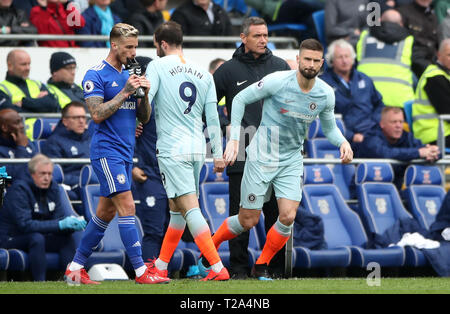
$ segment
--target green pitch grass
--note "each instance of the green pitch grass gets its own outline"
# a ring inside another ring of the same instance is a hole
[[[225,282],[201,282],[197,280],[181,279],[174,279],[171,283],[162,285],[137,285],[132,281],[107,281],[95,286],[69,286],[63,281],[52,281],[39,283],[29,282],[0,282],[0,294],[124,294],[232,294],[257,294],[261,296],[265,294],[370,294],[450,294],[450,278],[421,278],[381,278],[379,286],[369,286],[365,278],[301,279],[292,279],[268,281],[246,280],[232,280]]]

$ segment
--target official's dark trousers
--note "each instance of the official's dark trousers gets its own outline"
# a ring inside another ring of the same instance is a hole
[[[240,275],[249,274],[249,257],[247,249],[249,242],[249,233],[248,231],[229,241],[230,259],[230,271],[232,276],[236,274]],[[239,212],[240,194],[240,188],[243,174],[241,173],[229,174],[229,216],[237,215]],[[273,225],[279,216],[277,202],[274,194],[272,191],[271,199],[263,205],[266,234]],[[269,268],[272,273],[276,275],[283,275],[284,273],[285,249],[284,248],[278,252],[270,262]]]
[[[8,249],[14,248],[22,250],[28,253],[28,254],[32,276],[34,281],[45,281],[46,277],[47,263],[45,254],[48,252],[54,252],[59,253],[60,269],[65,269],[68,264],[72,261],[77,247],[74,239],[71,234],[52,234],[30,233],[12,237],[2,243],[2,246]]]

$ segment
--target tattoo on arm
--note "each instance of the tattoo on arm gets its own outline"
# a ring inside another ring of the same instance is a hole
[[[137,111],[137,117],[140,122],[144,124],[148,122],[149,121],[152,110],[151,106],[149,103],[148,96],[146,93],[146,97],[140,100]]]
[[[118,110],[124,101],[127,97],[122,93],[118,93],[114,98],[107,102],[103,102],[103,98],[96,96],[90,97],[85,100],[91,116],[95,123],[100,123],[108,118]]]

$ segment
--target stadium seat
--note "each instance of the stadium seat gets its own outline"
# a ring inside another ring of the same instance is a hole
[[[356,174],[357,194],[359,203],[360,213],[368,231],[378,234],[382,234],[399,219],[412,218],[403,205],[398,190],[392,182],[394,177],[394,173],[391,165],[387,163],[364,163],[357,166]]]
[[[428,230],[430,226],[434,221],[441,207],[442,202],[446,194],[445,190],[442,186],[444,182],[443,174],[437,166],[410,165],[405,172],[406,197],[409,210],[422,227]]]
[[[55,128],[59,122],[61,120],[58,118],[38,118],[34,124],[33,129],[33,139],[36,140],[44,139],[48,138]]]
[[[323,52],[326,53],[326,48],[327,46],[325,32],[325,18],[324,14],[325,12],[324,10],[320,10],[313,13],[312,16],[316,32],[319,40],[323,46],[325,51]]]
[[[43,150],[43,146],[44,146],[47,139],[51,134],[60,120],[61,119],[55,118],[38,118],[34,124],[33,127],[33,140],[35,143],[40,154]]]
[[[336,187],[333,183],[333,175],[328,167],[321,165],[316,166],[305,166],[305,171],[303,193],[304,207],[312,213],[321,217],[324,224],[324,237],[329,249],[321,250],[310,250],[305,248],[295,247],[295,267],[304,267],[306,268],[317,267],[347,266],[366,267],[369,262],[376,262],[383,266],[402,266],[404,262],[404,250],[400,247],[395,247],[383,249],[364,249],[368,239],[359,216],[352,210],[348,206]]]
[[[330,143],[323,133],[319,119],[317,119],[311,123],[308,131],[307,140],[305,145],[307,156],[311,158],[334,158],[339,159],[340,155],[339,148]],[[345,200],[349,200],[351,196],[349,187],[355,173],[355,166],[351,164],[346,165],[340,164],[329,164],[328,166],[332,171],[334,175],[334,183],[337,185]],[[345,128],[342,119],[336,119],[336,124],[343,134],[345,133]]]
[[[205,162],[201,170],[199,181],[199,184],[203,184],[205,182],[228,182],[228,176],[225,171],[222,173],[214,173],[213,168],[214,170],[214,166],[213,162]]]
[[[210,228],[212,233],[216,232],[222,223],[229,215],[229,197],[228,195],[229,191],[227,182],[204,182],[200,187],[200,207],[205,217],[209,222]],[[250,236],[248,249],[249,255],[249,267],[253,266],[257,256],[259,256],[261,249],[261,245],[257,233],[256,228],[252,228],[250,231]],[[218,251],[223,263],[227,267],[229,267],[229,250],[228,241],[223,242]]]
[[[9,255],[8,250],[1,248],[0,249],[0,271],[3,271],[8,269],[9,265]]]

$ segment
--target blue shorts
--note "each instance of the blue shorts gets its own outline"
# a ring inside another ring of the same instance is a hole
[[[91,164],[98,178],[100,185],[100,192],[102,196],[107,197],[111,197],[119,193],[131,190],[132,174],[132,170],[133,164],[117,158],[108,158],[104,157],[96,160],[91,160]]]

